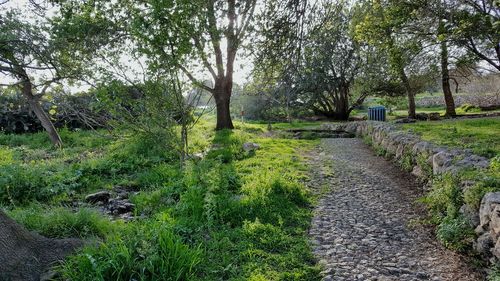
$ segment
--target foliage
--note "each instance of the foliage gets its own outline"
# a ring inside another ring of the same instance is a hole
[[[434,179],[433,180],[431,189],[422,200],[428,207],[434,223],[439,224],[443,222],[445,218],[452,219],[456,218],[458,216],[460,207],[463,205],[464,201],[462,192],[461,192],[459,179],[449,174],[446,174]]]
[[[184,89],[176,72],[170,74],[147,81],[141,84],[136,84],[129,86],[119,81],[114,81],[106,85],[102,85],[98,90],[97,94],[100,99],[102,109],[109,112],[111,120],[110,123],[123,131],[131,132],[136,135],[141,135],[155,142],[157,146],[162,146],[166,149],[176,151],[180,157],[182,165],[188,153],[188,132],[196,120],[192,114],[193,108],[193,104],[182,95]]]
[[[478,210],[480,206],[481,201],[485,194],[489,192],[496,192],[500,191],[500,156],[497,156],[492,159],[489,168],[485,170],[469,173],[466,176],[476,181],[474,185],[465,190],[464,195],[464,201],[471,207],[476,210]]]
[[[353,97],[352,86],[361,69],[363,63],[360,45],[354,39],[349,32],[353,11],[343,2],[335,4],[325,4],[320,10],[315,13],[316,21],[311,27],[312,31],[308,34],[304,44],[304,66],[298,70],[303,73],[298,80],[300,93],[298,98],[305,102],[306,106],[318,113],[336,119],[346,120],[355,106],[359,106],[367,96],[369,92],[361,92],[358,97]]]
[[[469,223],[461,215],[455,218],[451,218],[447,217],[437,228],[437,238],[448,248],[452,249],[456,251],[463,252],[469,249],[475,237],[475,233]]]
[[[466,113],[469,112],[476,112],[481,110],[478,107],[471,104],[466,103],[464,104],[457,109],[464,112]]]

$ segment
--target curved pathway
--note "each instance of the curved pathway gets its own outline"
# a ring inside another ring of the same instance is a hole
[[[370,148],[359,139],[322,139],[320,150],[311,155],[310,162],[313,167],[311,184],[316,192],[322,193],[316,209],[310,232],[314,251],[324,268],[324,280],[468,280],[483,280],[482,276],[473,270],[461,256],[443,248],[436,240],[432,231],[416,223],[422,216],[424,209],[415,202],[422,195],[420,186],[410,176],[402,172],[392,163],[374,155]]]

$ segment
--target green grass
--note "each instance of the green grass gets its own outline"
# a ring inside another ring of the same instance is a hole
[[[500,117],[493,118],[462,119],[458,120],[447,120],[436,122],[419,122],[412,124],[407,124],[402,127],[405,129],[410,129],[420,135],[425,140],[433,142],[438,144],[452,147],[456,147],[472,149],[474,153],[490,158],[500,154]]]
[[[182,170],[176,156],[152,139],[142,136],[113,137],[104,133],[62,131],[65,148],[53,149],[44,133],[20,135],[0,135],[0,205],[13,218],[29,229],[54,238],[75,237],[100,241],[91,244],[66,260],[57,270],[61,272],[63,280],[321,280],[320,274],[307,240],[307,230],[311,219],[312,195],[302,183],[307,176],[307,168],[301,161],[300,153],[315,146],[317,141],[267,137],[267,124],[235,122],[236,130],[215,132],[210,123],[202,120],[190,134],[190,150],[195,153],[214,147],[202,161],[189,161]],[[135,213],[143,217],[131,223],[114,222],[94,209],[68,207],[75,201],[82,201],[86,194],[103,189],[111,189],[116,185],[131,186],[140,191],[129,198],[136,206]],[[277,130],[315,125],[316,123],[274,123],[272,128]],[[244,152],[241,145],[247,141],[257,142],[262,148],[254,152]]]
[[[63,207],[51,208],[39,205],[35,205],[24,208],[17,208],[9,210],[7,214],[12,218],[23,225],[29,230],[35,231],[44,236],[54,238],[74,237],[83,238],[99,237],[102,238],[118,230],[122,226],[119,222],[115,223],[110,223],[108,219],[100,215],[96,210],[88,209],[80,209],[75,212]]]

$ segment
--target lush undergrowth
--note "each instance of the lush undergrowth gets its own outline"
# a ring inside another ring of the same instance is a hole
[[[301,183],[306,175],[305,165],[301,164],[299,152],[314,147],[315,141],[265,137],[267,124],[238,124],[236,131],[214,132],[206,123],[202,123],[191,133],[190,148],[193,152],[210,150],[204,159],[190,162],[181,170],[177,157],[145,136],[121,138],[111,137],[103,132],[99,136],[92,132],[61,132],[66,148],[59,150],[53,149],[43,133],[28,135],[0,135],[0,203],[10,216],[30,229],[49,237],[79,237],[101,242],[90,244],[57,268],[65,280],[320,280],[319,272],[306,239],[306,233],[311,216],[311,196]],[[116,186],[129,186],[139,191],[129,199],[136,205],[135,214],[141,217],[129,223],[110,220],[95,210],[87,208],[74,208],[72,202],[83,201],[84,196],[93,191],[111,189]],[[261,148],[254,152],[245,152],[241,145],[246,141],[257,142]],[[286,129],[289,125],[275,124]]]

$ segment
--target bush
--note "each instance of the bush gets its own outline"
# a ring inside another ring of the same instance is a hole
[[[443,221],[437,228],[437,237],[446,247],[456,251],[463,252],[470,248],[475,237],[475,233],[470,225],[463,216],[460,215],[454,218],[447,217]]]
[[[463,205],[463,195],[460,186],[459,179],[449,174],[445,174],[439,177],[438,177],[433,180],[431,190],[422,200],[428,207],[431,213],[433,222],[437,224],[441,223],[445,217],[451,218],[455,218],[458,216],[460,207]]]

